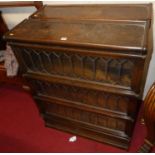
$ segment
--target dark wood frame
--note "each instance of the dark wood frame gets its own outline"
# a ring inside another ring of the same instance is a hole
[[[0,8],[13,7],[27,7],[32,6],[36,7],[37,10],[41,8],[43,5],[42,1],[38,1],[26,2],[19,1],[16,1],[12,2],[0,2]]]

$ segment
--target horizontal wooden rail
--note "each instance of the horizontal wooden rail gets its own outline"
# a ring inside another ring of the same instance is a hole
[[[37,8],[38,9],[40,9],[43,5],[42,1],[35,1],[25,2],[19,1],[16,1],[12,2],[0,2],[0,8],[13,7],[22,7],[33,6]]]

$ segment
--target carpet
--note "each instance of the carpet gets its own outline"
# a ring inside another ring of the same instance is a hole
[[[134,132],[132,140],[130,147],[128,151],[104,144],[91,140],[78,136],[76,141],[71,143],[69,140],[69,138],[75,135],[71,134],[57,130],[45,127],[42,119],[37,108],[35,103],[32,98],[30,94],[27,93],[19,88],[11,86],[0,86],[0,152],[3,153],[7,152],[18,153],[38,153],[42,152],[49,153],[64,153],[68,152],[73,153],[100,153],[98,152],[111,153],[136,152],[137,150],[143,142],[144,137],[146,134],[146,130],[144,126],[140,124],[140,115],[139,115]],[[152,151],[155,152],[155,149]]]

